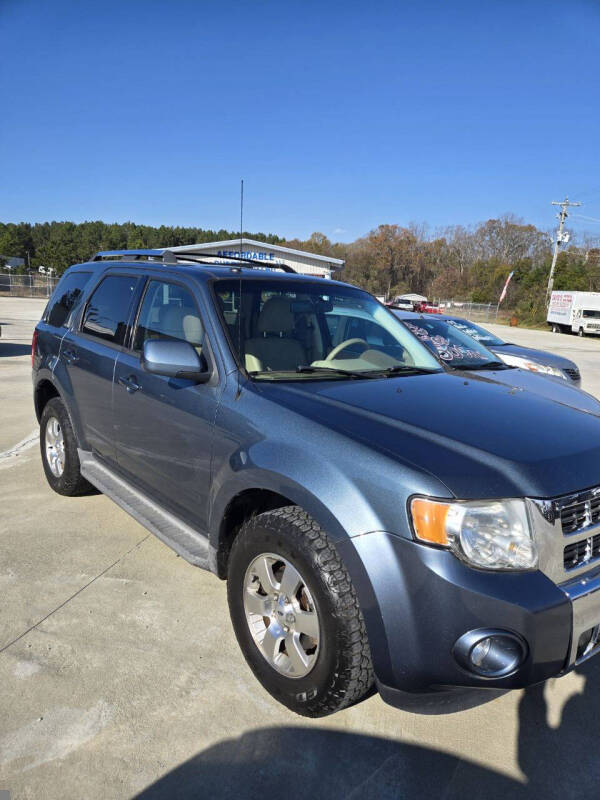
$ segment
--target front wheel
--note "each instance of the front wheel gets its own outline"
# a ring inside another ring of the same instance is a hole
[[[352,582],[332,542],[308,514],[294,505],[255,516],[243,525],[234,542],[230,556],[228,572],[228,598],[231,617],[237,640],[248,663],[257,678],[273,697],[297,713],[309,717],[325,716],[357,702],[367,693],[373,683],[373,671],[364,620]]]
[[[580,337],[584,337],[584,332],[583,328],[579,328],[578,332],[578,336]]]

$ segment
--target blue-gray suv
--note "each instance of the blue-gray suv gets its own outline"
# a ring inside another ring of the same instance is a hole
[[[600,416],[495,378],[495,372],[449,370],[393,314],[366,292],[347,284],[263,268],[264,264],[156,250],[102,253],[65,271],[36,329],[32,348],[34,394],[44,470],[51,488],[66,496],[100,490],[190,562],[226,579],[233,627],[244,656],[257,678],[276,699],[300,714],[320,717],[356,702],[376,686],[385,701],[400,706],[448,709],[457,693],[522,687],[564,672],[596,653],[600,644]]]

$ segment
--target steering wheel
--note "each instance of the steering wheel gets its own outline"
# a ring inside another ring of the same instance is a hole
[[[330,361],[335,359],[339,353],[343,351],[346,348],[353,344],[363,344],[366,350],[369,348],[369,344],[363,339],[359,338],[351,338],[340,343],[332,349],[330,353],[326,356],[325,361]]]

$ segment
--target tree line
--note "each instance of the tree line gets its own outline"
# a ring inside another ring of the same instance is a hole
[[[89,260],[95,252],[102,250],[147,249],[184,245],[237,238],[240,233],[226,230],[213,230],[194,227],[153,226],[139,225],[131,222],[109,224],[99,221],[77,223],[67,222],[24,223],[0,223],[0,259],[15,256],[24,259],[27,266],[36,269],[41,265],[53,268],[59,276],[71,264]],[[254,233],[245,235],[271,244],[280,243],[284,240],[274,234]]]
[[[514,272],[502,308],[513,310],[522,321],[534,323],[545,319],[545,294],[552,260],[553,244],[551,234],[510,215],[497,219],[492,219],[471,227],[453,226],[431,234],[426,226],[413,224],[406,227],[391,224],[381,225],[350,244],[333,243],[321,233],[315,233],[307,240],[294,240],[283,244],[345,259],[347,264],[339,276],[344,280],[362,287],[374,294],[389,297],[410,292],[422,294],[433,300],[455,300],[496,304],[509,274]],[[554,289],[578,291],[600,291],[600,250],[588,240],[573,243],[559,254],[555,274]]]
[[[482,303],[496,303],[509,272],[514,272],[503,307],[513,309],[523,321],[540,321],[545,315],[545,291],[552,258],[552,235],[508,214],[470,227],[454,226],[432,233],[423,225],[383,224],[351,243],[333,242],[321,232],[313,233],[307,240],[282,238],[274,234],[244,232],[245,237],[344,259],[346,267],[335,276],[366,289],[374,294],[389,297],[408,292],[417,292],[435,300],[452,299]],[[0,223],[0,257],[19,256],[34,269],[41,265],[54,268],[59,276],[70,264],[88,260],[95,251],[102,250],[166,247],[238,238],[239,232],[191,227],[147,226],[129,222],[121,224],[94,222]],[[555,288],[585,291],[600,291],[600,250],[583,241],[572,244],[559,255],[555,278]]]

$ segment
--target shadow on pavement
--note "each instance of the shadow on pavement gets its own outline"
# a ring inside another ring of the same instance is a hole
[[[594,798],[600,796],[600,762],[597,743],[600,730],[600,669],[591,663],[577,671],[586,678],[586,691],[570,698],[562,709],[562,718],[555,729],[548,724],[543,684],[524,691],[519,706],[518,763],[526,779],[522,782],[475,763],[479,753],[474,749],[470,761],[425,747],[362,734],[307,727],[272,727],[250,731],[239,738],[220,742],[183,763],[138,795],[138,800],[187,800],[198,798],[262,798],[272,796],[286,800],[303,800],[320,798],[358,800],[410,800],[418,798],[456,800],[467,797],[503,800],[507,798]],[[473,720],[478,727],[477,736],[467,736],[467,740],[496,740],[507,756],[506,770],[512,769],[512,748],[498,724],[493,705],[488,707],[487,715]]]
[[[21,355],[31,354],[31,344],[23,344],[8,342],[2,342],[0,339],[0,358],[2,357],[23,356]]]

